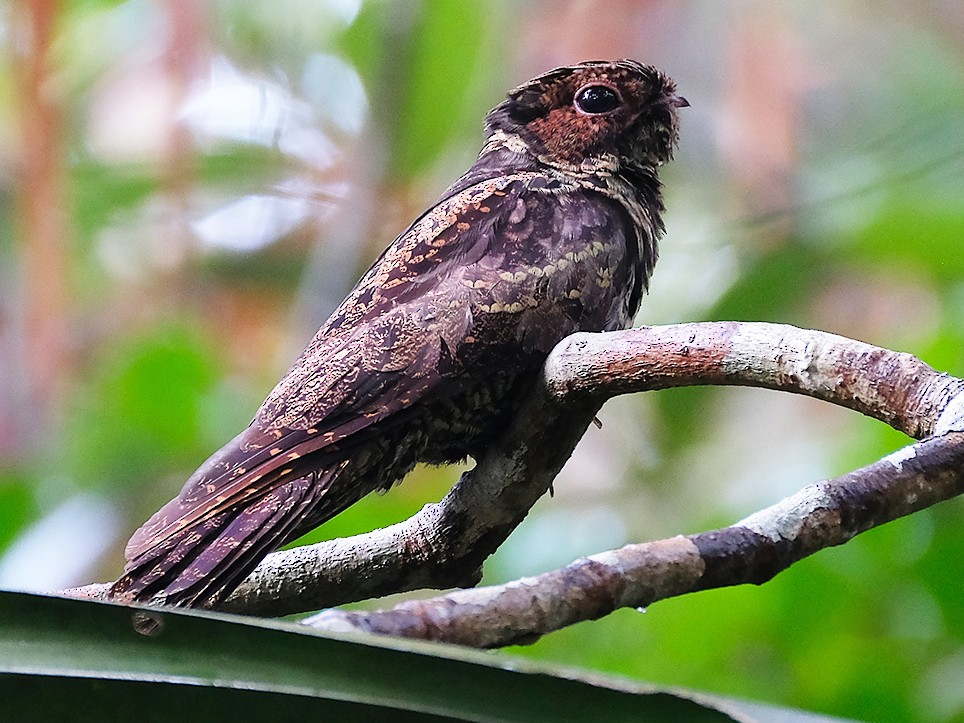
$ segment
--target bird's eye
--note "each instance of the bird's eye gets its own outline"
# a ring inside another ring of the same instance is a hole
[[[617,93],[612,88],[602,85],[589,85],[576,92],[574,103],[577,109],[588,114],[602,114],[613,110],[621,104],[621,100]]]

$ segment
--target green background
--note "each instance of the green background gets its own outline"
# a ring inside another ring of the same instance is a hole
[[[48,589],[114,578],[130,531],[173,495],[197,464],[246,424],[269,389],[372,259],[472,161],[481,143],[482,118],[507,89],[553,66],[591,58],[632,57],[662,67],[688,99],[677,159],[664,170],[668,228],[655,278],[636,323],[724,319],[773,321],[823,329],[915,354],[940,370],[964,375],[964,18],[954,3],[836,2],[424,2],[138,2],[13,3],[2,10],[0,77],[0,588]],[[864,535],[841,548],[821,553],[762,586],[700,593],[577,626],[510,653],[654,681],[876,721],[964,720],[964,671],[961,502],[953,501]],[[486,583],[534,574],[618,545],[726,525],[815,481],[872,461],[907,441],[882,425],[817,402],[759,390],[686,388],[615,400],[606,406],[554,488],[486,567]],[[313,539],[343,535],[398,521],[446,492],[459,470],[422,468],[391,494],[366,500],[317,532]],[[39,110],[58,130],[40,143],[24,130],[32,106],[24,23],[31,7],[53,19]],[[25,204],[53,188],[43,216],[46,233]],[[48,162],[31,175],[29,155],[38,149]],[[47,345],[41,328],[61,330]]]

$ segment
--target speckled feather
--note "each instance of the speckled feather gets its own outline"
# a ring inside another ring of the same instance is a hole
[[[655,261],[662,206],[655,169],[669,158],[677,136],[676,108],[682,104],[671,81],[655,70],[628,60],[558,69],[515,89],[486,119],[487,142],[477,163],[383,253],[308,345],[303,354],[267,398],[249,427],[214,455],[187,482],[181,492],[134,534],[126,549],[128,565],[110,593],[116,598],[210,607],[224,599],[267,553],[328,519],[373,490],[391,487],[418,462],[444,463],[479,454],[506,423],[554,344],[575,331],[623,329],[631,323]],[[572,98],[586,84],[600,84],[618,91],[622,105],[608,114],[581,113]]]

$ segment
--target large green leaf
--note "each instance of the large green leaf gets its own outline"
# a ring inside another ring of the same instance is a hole
[[[773,709],[758,718],[745,707],[737,718],[721,709],[737,710],[732,704],[698,701],[677,692],[579,679],[522,661],[513,661],[455,647],[361,636],[324,636],[293,623],[262,621],[210,613],[137,610],[105,603],[5,592],[0,593],[0,688],[5,714],[17,720],[306,720],[305,716],[324,714],[335,720],[604,721],[685,721],[772,720]],[[813,719],[809,716],[781,711],[786,720]]]

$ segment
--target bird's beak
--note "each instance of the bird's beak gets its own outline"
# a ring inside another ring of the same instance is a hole
[[[668,99],[668,104],[673,107],[677,108],[690,107],[690,104],[685,97],[679,96],[673,93]]]

